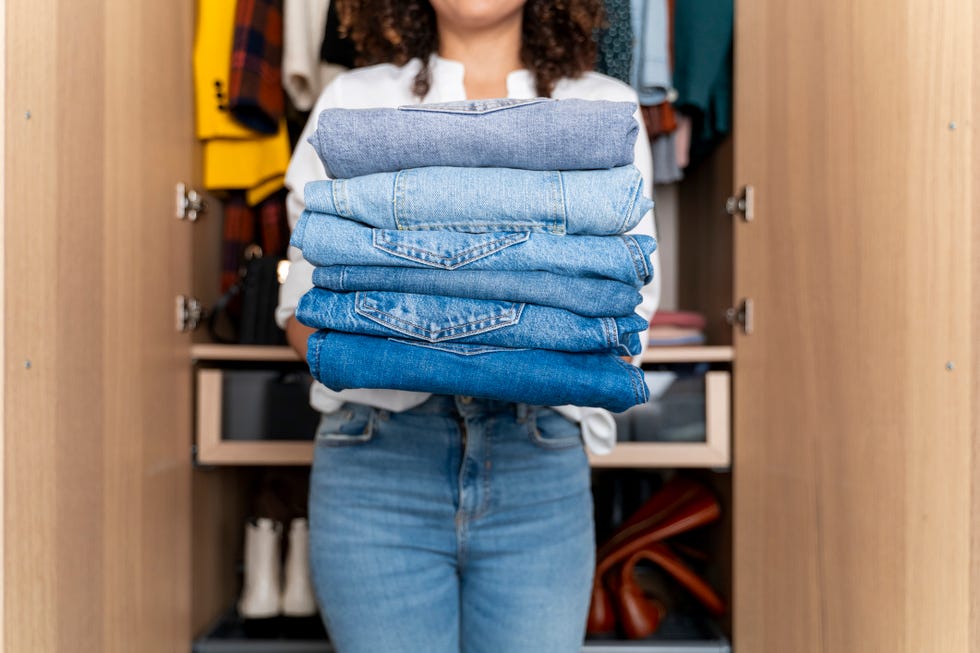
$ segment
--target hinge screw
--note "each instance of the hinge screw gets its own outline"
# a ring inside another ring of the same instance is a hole
[[[25,360],[24,365],[25,369],[31,369],[32,366],[32,362],[29,360]]]
[[[30,120],[32,116],[30,109],[25,112],[25,120]]]
[[[951,361],[947,361],[945,365],[945,369],[948,371],[953,371],[954,369],[954,363]]]
[[[949,130],[956,130],[957,128],[957,123],[954,121],[950,121],[948,126]]]

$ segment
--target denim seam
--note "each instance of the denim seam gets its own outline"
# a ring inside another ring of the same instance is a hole
[[[634,265],[634,269],[641,283],[645,282],[649,272],[647,264],[642,260],[647,258],[643,256],[643,251],[638,242],[633,238],[627,235],[620,236],[626,245],[628,251]]]
[[[498,353],[520,351],[528,350],[528,348],[521,348],[474,344],[466,345],[467,351],[458,351],[447,347],[450,345],[462,346],[462,343],[431,343],[420,340],[403,339],[392,337],[387,337],[389,341],[410,346],[430,349],[459,356],[468,356],[481,355],[491,353]]]
[[[334,207],[340,217],[350,218],[349,208],[346,193],[346,187],[345,180],[333,180],[331,187]]]
[[[404,201],[405,191],[405,184],[403,176],[406,171],[401,169],[394,177],[392,192],[392,215],[393,221],[397,229],[401,230],[405,229],[399,218],[399,209]]]
[[[341,266],[338,285],[341,291],[345,291],[347,290],[346,286],[348,273],[348,269],[347,266]]]
[[[623,213],[624,218],[617,230],[617,233],[625,233],[627,230],[627,226],[631,221],[632,214],[636,207],[637,200],[642,190],[642,177],[636,174],[629,193],[626,209]]]
[[[545,233],[556,233],[555,229],[561,226],[555,227],[541,221],[518,222],[514,221],[486,222],[475,222],[453,221],[454,222],[413,223],[409,225],[398,225],[398,229],[402,231],[417,231],[440,230],[467,233],[480,233],[505,232],[522,233],[526,232]]]
[[[616,332],[617,330],[614,321],[610,318],[600,318],[600,322],[604,334],[606,345],[609,349],[615,349],[619,343]]]
[[[382,325],[406,335],[414,335],[431,342],[480,334],[518,323],[521,315],[521,310],[505,309],[505,313],[488,316],[484,318],[452,325],[439,329],[436,333],[444,335],[432,335],[432,330],[383,310],[362,303],[361,293],[357,293],[355,300],[355,312]],[[471,330],[459,332],[469,327],[476,327]],[[488,323],[492,323],[485,326],[475,326]],[[386,322],[383,318],[388,318],[391,322]],[[403,325],[400,329],[398,325]]]
[[[568,233],[568,205],[567,190],[564,181],[564,173],[558,170],[557,175],[557,192],[553,192],[555,205],[554,210],[555,232],[563,235]]]
[[[445,113],[466,116],[480,116],[505,110],[519,108],[553,100],[549,98],[534,98],[525,100],[512,100],[506,103],[498,101],[494,102],[462,101],[439,103],[432,103],[421,105],[401,105],[396,108],[401,111],[416,111],[424,113]],[[487,108],[479,109],[466,107],[475,107],[480,104]],[[459,105],[456,108],[450,105]]]
[[[473,246],[455,253],[452,257],[445,256],[416,247],[381,239],[385,239],[384,231],[375,229],[372,234],[374,247],[384,252],[431,266],[435,266],[446,269],[455,269],[463,266],[517,244],[525,242],[529,239],[529,233],[523,232],[512,234]]]
[[[472,522],[483,518],[489,513],[490,495],[491,486],[490,481],[490,477],[485,465],[480,465],[480,475],[483,479],[482,486],[483,484],[482,500],[477,506],[470,520]],[[484,450],[484,460],[491,460],[491,435],[496,420],[496,416],[488,416],[484,423],[482,443]]]
[[[617,356],[613,356],[613,359],[627,371],[634,397],[634,404],[639,404],[644,403],[643,398],[643,394],[637,385],[637,381],[636,374],[639,373],[642,380],[642,373],[634,366],[624,361]]]

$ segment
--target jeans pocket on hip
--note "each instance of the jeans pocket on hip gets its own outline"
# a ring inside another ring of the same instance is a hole
[[[582,445],[581,428],[579,424],[565,417],[553,409],[545,407],[539,407],[534,411],[532,419],[528,420],[529,435],[532,442],[539,447],[549,449],[564,449]]]
[[[359,404],[345,403],[336,412],[323,414],[315,436],[316,444],[335,447],[356,445],[369,442],[373,438],[376,416],[376,410],[372,407]]]

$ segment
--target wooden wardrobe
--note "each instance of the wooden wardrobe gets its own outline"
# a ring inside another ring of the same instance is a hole
[[[967,653],[980,650],[980,9],[975,0],[747,0],[736,5],[734,138],[686,195],[680,220],[703,205],[681,245],[685,256],[702,256],[704,277],[692,273],[681,289],[732,307],[751,300],[751,334],[736,326],[717,336],[734,347],[732,394],[733,644],[736,653]],[[226,596],[191,595],[195,574],[210,574],[232,528],[208,517],[225,511],[233,479],[192,469],[191,336],[176,331],[174,297],[192,290],[195,226],[174,217],[175,183],[199,181],[198,153],[193,136],[191,61],[194,13],[192,0],[25,0],[3,3],[3,251],[2,503],[0,643],[3,653],[187,653],[192,637]],[[752,186],[751,221],[727,215],[716,199]],[[728,221],[715,238],[696,237],[709,220]]]

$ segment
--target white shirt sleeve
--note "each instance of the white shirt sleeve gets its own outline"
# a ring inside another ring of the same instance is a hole
[[[305,208],[303,192],[306,182],[329,179],[324,167],[309,140],[316,128],[318,115],[325,109],[336,105],[341,93],[338,87],[344,82],[339,77],[324,90],[313,109],[300,137],[286,172],[285,183],[288,192],[286,200],[287,215],[290,231],[294,228]],[[286,279],[280,288],[279,301],[275,314],[276,323],[284,330],[289,319],[294,315],[300,299],[312,286],[313,266],[303,258],[300,250],[290,246],[287,255],[290,262],[290,268]]]

